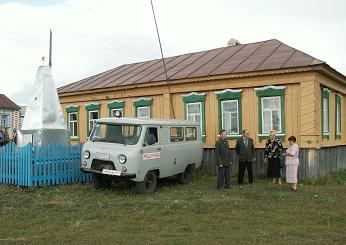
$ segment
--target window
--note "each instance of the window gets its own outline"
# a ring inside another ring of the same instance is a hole
[[[68,122],[69,122],[68,124],[70,132],[72,137],[78,137],[78,122],[77,113],[75,112],[73,113],[69,113],[68,116]]]
[[[187,120],[189,120],[198,123],[202,128],[202,103],[200,102],[196,102],[198,103],[187,103],[186,107],[187,115]]]
[[[144,106],[146,107],[137,107],[137,117],[140,118],[150,118],[150,107],[148,106]]]
[[[142,128],[139,126],[134,125],[130,125],[112,124],[98,123],[92,132],[90,137],[91,141],[114,143],[128,145],[133,145],[137,144],[138,140],[139,140]]]
[[[111,115],[109,116],[114,117],[116,117],[116,111],[120,111],[122,116],[124,116],[123,110],[124,112],[123,108],[117,108],[115,109],[111,109]]]
[[[328,117],[329,111],[328,100],[327,98],[323,98],[323,133],[329,133]]]
[[[4,127],[9,128],[10,126],[10,118],[8,114],[5,114],[1,115],[1,126]]]
[[[66,107],[67,117],[67,126],[70,131],[71,136],[71,140],[79,140],[78,134],[79,136],[78,127],[78,114],[79,106],[77,105],[70,105]]]
[[[191,93],[186,95],[182,95],[185,107],[185,119],[188,120],[198,123],[200,126],[201,133],[203,142],[205,142],[206,132],[205,123],[206,125],[205,114],[205,104],[206,94],[204,93],[199,93],[193,92]]]
[[[176,142],[183,141],[184,139],[184,129],[181,127],[172,127],[170,130],[170,138],[171,142]]]
[[[138,118],[151,118],[151,110],[152,102],[153,104],[152,98],[146,98],[142,97],[138,99],[136,99],[133,103],[133,104],[135,108],[135,116]]]
[[[195,127],[186,127],[185,130],[185,137],[186,141],[198,140],[197,139],[197,128]]]
[[[342,126],[341,121],[342,123],[341,113],[342,109],[341,108],[341,95],[337,94],[336,97],[336,129],[335,134],[336,132],[336,138],[341,138],[341,124]]]
[[[158,142],[158,135],[157,128],[148,128],[146,132],[144,143],[146,145],[152,145]]]
[[[100,118],[99,117],[99,111],[90,111],[88,112],[89,116],[89,121],[88,123],[89,127],[89,131],[91,131],[95,125],[96,119]]]
[[[241,103],[242,97],[242,89],[226,89],[224,90],[215,92],[218,100],[218,112],[219,130],[225,129],[229,138],[236,138],[241,137],[242,127],[242,107]]]
[[[282,140],[285,140],[285,112],[284,108],[285,96],[285,86],[268,86],[260,88],[255,88],[256,94],[258,98],[258,112],[259,132],[258,136],[260,141],[268,138],[268,134],[271,130],[275,130],[277,132],[276,136]]]
[[[125,104],[124,100],[114,100],[109,102],[108,101],[107,105],[109,113],[109,117],[115,117],[115,111],[117,111],[117,110],[121,112],[122,116],[124,116],[124,102]]]
[[[262,102],[262,133],[268,133],[272,130],[274,130],[278,133],[282,133],[281,124],[281,98],[279,97],[263,97],[265,98],[261,98]]]
[[[323,88],[322,91],[322,138],[326,138],[329,139],[329,133],[330,129],[329,120],[329,94],[330,90],[326,88]]]
[[[239,134],[239,119],[238,104],[238,100],[224,100],[226,101],[221,101],[222,122],[222,129],[226,130],[228,135],[235,134]]]

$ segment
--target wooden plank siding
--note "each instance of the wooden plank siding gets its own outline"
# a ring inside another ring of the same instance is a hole
[[[346,145],[345,124],[345,98],[342,99],[342,130],[343,134],[342,139],[335,140],[335,91],[339,92],[345,97],[345,88],[337,83],[319,75],[315,72],[304,72],[300,73],[271,75],[217,80],[206,79],[202,82],[179,83],[171,84],[171,96],[168,92],[167,86],[159,86],[136,88],[128,90],[107,91],[96,93],[92,92],[78,95],[59,95],[63,111],[66,112],[66,107],[73,105],[79,105],[79,131],[80,141],[86,141],[87,134],[85,105],[91,102],[100,103],[100,117],[109,117],[107,103],[116,99],[124,99],[124,117],[135,117],[135,108],[132,102],[141,97],[151,97],[153,102],[151,112],[153,118],[167,118],[172,117],[173,113],[171,106],[171,99],[176,119],[184,119],[184,104],[182,95],[188,94],[192,92],[206,93],[205,109],[206,125],[206,135],[205,148],[214,148],[219,129],[218,102],[215,92],[227,89],[242,89],[242,128],[250,130],[251,137],[255,140],[255,148],[264,148],[265,140],[260,141],[258,136],[259,130],[258,99],[254,88],[272,85],[276,86],[285,85],[285,101],[284,106],[285,130],[286,138],[292,135],[296,135],[299,146],[307,148],[316,148],[321,146]],[[330,139],[322,141],[321,104],[321,86],[325,86],[331,89],[330,98]],[[230,148],[235,147],[235,140],[230,140]],[[287,139],[283,145],[288,145]]]

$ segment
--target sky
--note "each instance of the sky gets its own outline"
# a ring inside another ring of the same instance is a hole
[[[9,0],[0,0],[0,91],[19,104],[26,104],[32,93],[32,88],[38,66],[42,64],[41,57],[45,56],[48,62],[49,38],[49,30],[52,29],[53,35],[52,73],[57,87],[64,85],[124,64],[160,58],[161,56],[149,0],[30,0],[13,1]],[[346,1],[342,0],[264,0],[260,1],[242,0],[153,0],[165,57],[211,49],[225,46],[230,38],[236,38],[242,43],[256,42],[275,38],[293,47],[324,61],[338,71],[346,75]]]

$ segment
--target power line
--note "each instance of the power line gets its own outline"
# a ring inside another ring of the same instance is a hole
[[[165,73],[166,82],[170,99],[171,106],[172,110],[173,117],[175,120],[175,114],[172,97],[171,94],[170,86],[167,73],[166,64],[164,58],[161,41],[158,28],[157,22],[156,18],[153,4],[152,0],[150,0],[152,11],[154,19],[157,35],[159,43],[161,55],[163,65]]]

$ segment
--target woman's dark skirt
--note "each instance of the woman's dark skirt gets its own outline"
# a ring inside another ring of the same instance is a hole
[[[268,177],[275,178],[279,178],[281,177],[280,164],[280,158],[269,158],[268,161],[268,166],[267,173]]]

